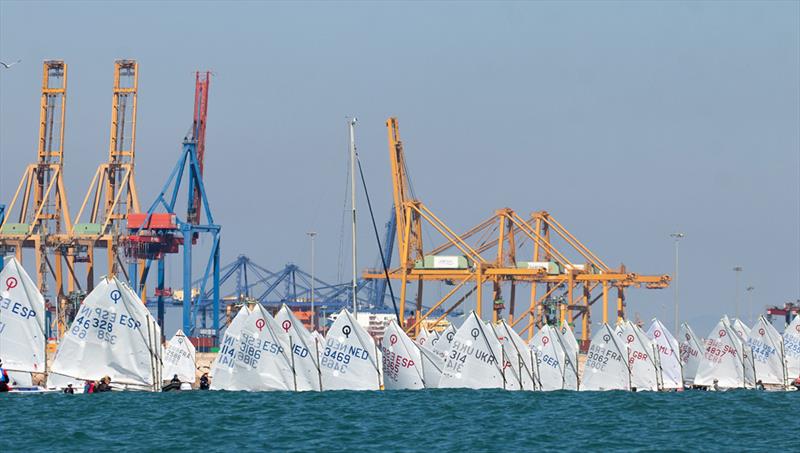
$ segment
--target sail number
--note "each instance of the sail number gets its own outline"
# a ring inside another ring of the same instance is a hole
[[[14,314],[24,319],[30,319],[36,315],[35,311],[19,303],[15,302],[14,301],[13,305],[11,300],[7,298],[2,298],[0,301],[0,309],[5,311],[9,311]]]

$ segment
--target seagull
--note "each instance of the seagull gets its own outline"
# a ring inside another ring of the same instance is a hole
[[[22,61],[23,60],[19,59],[18,60],[9,64],[2,61],[0,61],[0,65],[1,65],[6,69],[8,69]]]

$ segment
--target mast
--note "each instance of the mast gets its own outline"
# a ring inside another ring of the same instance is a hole
[[[358,312],[357,305],[357,259],[356,255],[357,249],[356,241],[357,239],[356,234],[357,230],[356,223],[356,178],[355,174],[356,168],[356,158],[357,156],[355,142],[355,125],[357,120],[354,116],[349,122],[350,163],[351,183],[351,197],[352,219],[352,296],[353,312],[356,317]]]

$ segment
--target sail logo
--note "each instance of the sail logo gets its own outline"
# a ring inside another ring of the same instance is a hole
[[[286,320],[282,322],[281,327],[287,334],[290,329],[292,325],[292,323],[288,320]]]
[[[15,288],[18,284],[18,279],[12,276],[7,278],[5,284],[6,282],[6,291],[10,291],[10,290]]]
[[[118,290],[114,290],[110,292],[109,296],[112,301],[116,304],[122,297],[121,292]]]

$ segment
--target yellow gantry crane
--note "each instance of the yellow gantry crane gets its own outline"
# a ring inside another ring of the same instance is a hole
[[[7,210],[8,214],[0,227],[0,256],[13,252],[19,261],[23,260],[23,248],[34,249],[39,290],[47,294],[47,279],[48,271],[55,277],[58,297],[62,295],[62,276],[59,243],[67,239],[71,228],[70,217],[63,177],[64,145],[67,81],[67,64],[59,60],[44,61],[40,106],[40,119],[37,162],[28,166],[23,175]],[[52,250],[57,258],[51,262],[48,256]]]
[[[138,76],[138,63],[134,60],[116,60],[114,66],[114,85],[108,161],[99,165],[72,225],[70,260],[86,263],[86,279],[87,291],[93,288],[95,262],[94,252],[96,248],[105,248],[107,252],[107,269],[110,275],[121,271],[126,272],[123,262],[124,250],[121,246],[126,234],[128,213],[140,211],[134,172],[135,155]]]
[[[508,322],[531,339],[535,328],[547,320],[574,323],[580,320],[581,338],[586,342],[590,337],[591,309],[595,302],[602,300],[604,322],[608,322],[608,308],[610,293],[616,291],[616,317],[621,320],[625,314],[625,288],[632,287],[663,288],[669,286],[669,275],[642,275],[627,271],[624,264],[613,270],[546,211],[537,211],[524,218],[509,208],[500,209],[484,221],[460,235],[450,228],[421,201],[413,198],[397,118],[389,118],[387,123],[396,223],[399,266],[389,271],[389,277],[400,281],[400,322],[410,334],[417,335],[423,321],[427,320],[437,309],[446,308],[433,323],[433,327],[474,294],[477,314],[481,315],[485,286],[491,286],[492,317],[495,322],[508,310]],[[426,280],[443,282],[452,288],[423,314],[423,284]],[[405,321],[405,304],[408,284],[416,281],[416,305],[413,318]],[[530,285],[530,299],[525,311],[517,316],[516,311],[517,288],[519,284]],[[443,242],[427,252],[423,245],[423,229],[441,237]],[[370,279],[385,278],[384,273],[367,270],[363,276]],[[504,295],[506,289],[508,297],[508,309]]]

